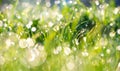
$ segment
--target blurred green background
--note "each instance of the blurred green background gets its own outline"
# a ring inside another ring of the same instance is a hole
[[[92,1],[84,0],[33,0],[35,1],[29,0],[0,0],[0,71],[120,71],[120,17],[120,13],[119,0],[114,1],[112,0],[107,1],[105,0],[90,0]]]

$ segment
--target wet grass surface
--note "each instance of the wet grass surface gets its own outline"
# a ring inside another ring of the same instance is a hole
[[[0,71],[120,71],[120,38],[120,8],[118,7],[114,7],[114,5],[113,4],[109,4],[102,2],[101,3],[97,2],[93,3],[91,7],[86,7],[80,2],[76,0],[77,1],[73,1],[66,3],[64,1],[56,2],[55,6],[50,7],[49,2],[44,5],[42,3],[38,2],[34,5],[24,2],[22,3],[16,2],[13,4],[6,5],[5,7],[1,9],[0,14]]]

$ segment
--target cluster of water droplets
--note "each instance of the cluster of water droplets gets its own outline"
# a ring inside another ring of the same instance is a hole
[[[25,54],[24,54],[22,59],[21,57],[21,61],[23,64],[24,65],[27,67],[33,67],[38,66],[44,63],[46,59],[47,55],[45,50],[44,47],[44,46],[37,44],[32,48],[28,48],[25,50]]]
[[[43,45],[39,44],[40,43],[35,44],[34,40],[32,38],[22,39],[16,34],[12,32],[8,32],[10,33],[4,33],[0,34],[0,65],[3,65],[10,61],[17,60],[21,59],[20,60],[22,65],[26,66],[26,67],[30,66],[28,67],[34,67],[42,64],[46,60],[47,54],[45,50]],[[21,49],[25,51],[20,51]]]

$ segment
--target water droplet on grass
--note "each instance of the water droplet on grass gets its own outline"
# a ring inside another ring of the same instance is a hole
[[[82,56],[86,56],[85,57],[89,55],[90,54],[86,51],[84,51],[83,53],[82,51]]]
[[[47,55],[45,50],[43,46],[39,44],[37,44],[32,48],[30,48],[26,49],[25,53],[22,59],[21,60],[23,64],[23,65],[33,67],[35,67],[43,63],[44,63],[44,62],[46,59]]]
[[[109,49],[106,50],[107,54],[110,54],[111,50]]]
[[[15,45],[15,44],[12,40],[8,39],[7,38],[6,42],[5,42],[7,47],[9,47],[13,45]]]
[[[71,53],[71,49],[68,47],[64,47],[64,52],[67,56],[68,55]]]
[[[78,39],[75,39],[75,44],[78,45],[79,45],[79,43]]]
[[[114,37],[115,36],[115,32],[113,31],[109,33],[110,38],[111,37]]]
[[[83,37],[84,42],[86,42],[87,38],[85,37]]]
[[[113,12],[114,14],[118,14],[119,10],[119,8],[115,8]]]
[[[62,48],[63,47],[59,46],[53,50],[54,55],[55,54],[59,54],[61,52]]]
[[[99,55],[102,57],[105,55],[102,53]]]
[[[37,31],[36,30],[36,27],[32,27],[31,30],[33,32]]]
[[[120,29],[117,29],[117,34],[119,34],[120,36]]]
[[[27,47],[33,47],[34,46],[34,42],[32,38],[27,38],[26,41]]]
[[[50,27],[51,27],[55,24],[53,22],[49,22],[48,25]]]
[[[33,23],[34,22],[30,21],[29,22],[26,26],[28,29],[31,28],[31,27]]]

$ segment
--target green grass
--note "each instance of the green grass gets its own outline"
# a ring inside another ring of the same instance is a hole
[[[113,3],[108,4],[101,1],[101,3],[98,7],[95,3],[92,3],[91,7],[85,7],[79,0],[75,0],[77,1],[72,3],[73,4],[62,5],[62,1],[61,4],[60,10],[56,4],[52,7],[47,7],[41,3],[37,5],[30,5],[26,3],[27,7],[23,6],[17,2],[13,4],[11,4],[7,7],[0,11],[0,71],[119,71],[120,65],[120,39],[120,9],[119,7],[115,7]]]

